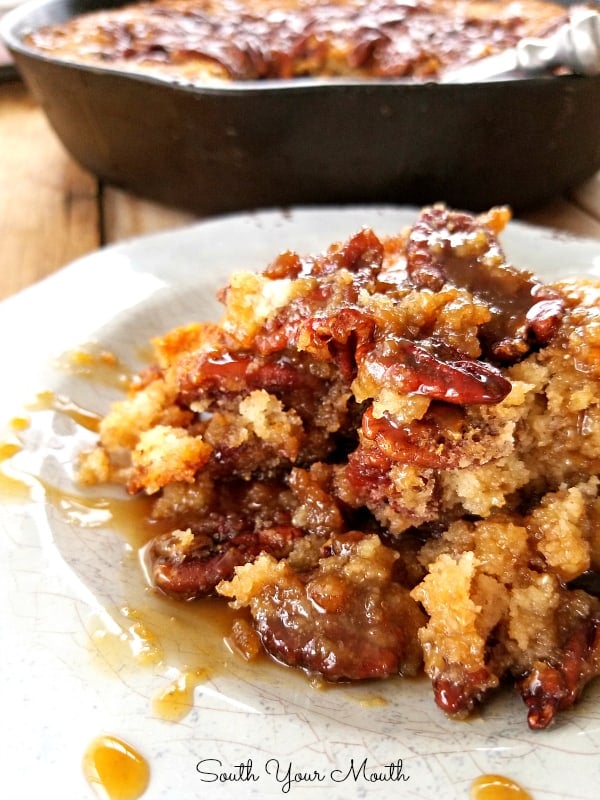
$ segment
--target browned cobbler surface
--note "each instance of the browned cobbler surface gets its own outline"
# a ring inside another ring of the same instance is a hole
[[[156,0],[85,14],[68,22],[34,32],[26,41],[54,57],[191,80],[244,80],[306,76],[328,76],[436,79],[448,67],[458,66],[515,45],[524,36],[543,36],[565,21],[565,9],[549,0],[523,0],[517,3],[504,0],[422,0],[416,2],[383,0],[286,0]]]
[[[507,264],[497,237],[510,216],[502,207],[477,217],[438,206],[424,209],[410,229],[383,240],[367,228],[319,255],[281,254],[260,274],[234,273],[220,295],[225,308],[221,321],[180,327],[154,342],[156,362],[133,382],[129,395],[103,419],[98,447],[84,457],[80,477],[86,482],[116,481],[155,498],[153,514],[164,530],[148,549],[154,586],[168,595],[187,600],[217,593],[247,612],[253,628],[241,623],[233,633],[248,655],[261,647],[280,661],[335,682],[427,672],[439,706],[451,715],[464,715],[503,682],[515,683],[527,704],[529,725],[540,729],[576,701],[587,682],[600,672],[600,602],[581,586],[600,566],[600,284],[586,279],[547,285]]]

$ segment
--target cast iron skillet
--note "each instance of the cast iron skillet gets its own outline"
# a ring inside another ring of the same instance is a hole
[[[194,86],[102,68],[63,63],[33,51],[22,42],[23,34],[40,26],[61,21],[86,10],[122,5],[122,0],[36,0],[8,13],[0,30],[22,76],[42,106],[61,141],[78,162],[104,180],[145,197],[204,214],[271,206],[360,202],[426,204],[439,201],[477,212],[496,204],[509,204],[517,211],[534,207],[571,188],[600,169],[600,77],[556,76],[456,85],[402,83],[398,81],[324,81],[320,80],[241,82],[208,87]]]

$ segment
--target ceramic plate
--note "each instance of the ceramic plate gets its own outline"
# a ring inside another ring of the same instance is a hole
[[[467,722],[451,722],[436,709],[428,681],[393,681],[320,690],[286,669],[266,665],[254,670],[223,646],[215,620],[195,621],[193,606],[161,603],[146,589],[133,548],[123,536],[123,498],[81,497],[72,475],[77,452],[94,440],[91,420],[119,396],[118,369],[136,369],[144,363],[144,342],[178,324],[219,315],[214,293],[233,269],[263,267],[283,248],[312,253],[368,224],[381,233],[392,232],[415,220],[413,209],[355,207],[265,212],[214,219],[190,228],[131,241],[86,257],[0,305],[3,377],[0,407],[4,428],[0,482],[0,601],[4,745],[2,783],[10,788],[10,800],[84,800],[98,796],[83,776],[82,757],[92,739],[107,733],[129,742],[149,764],[152,776],[143,800],[213,800],[287,796],[302,800],[372,799],[467,800],[473,779],[489,772],[507,776],[525,787],[534,800],[597,800],[600,780],[600,685],[592,686],[575,709],[548,731],[528,731],[523,703],[511,690],[498,696]],[[549,278],[569,274],[600,275],[600,244],[513,223],[502,238],[510,260]],[[182,690],[182,712],[175,722],[154,701],[172,686]],[[86,353],[92,363],[103,349],[118,357],[118,368],[105,366],[86,375]],[[187,707],[182,677],[187,676],[193,702]],[[206,653],[217,640],[218,656]]]

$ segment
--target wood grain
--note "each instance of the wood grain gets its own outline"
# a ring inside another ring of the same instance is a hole
[[[0,95],[0,236],[2,259],[0,298],[5,297],[42,278],[77,257],[94,250],[99,244],[99,214],[97,198],[98,190],[96,180],[77,166],[65,152],[42,113],[19,82],[2,85]]]
[[[111,187],[104,187],[102,195],[103,221],[103,230],[102,234],[103,242],[109,244],[133,237],[165,230],[178,228],[190,224],[199,219],[190,213],[185,212],[136,197],[122,190]]]

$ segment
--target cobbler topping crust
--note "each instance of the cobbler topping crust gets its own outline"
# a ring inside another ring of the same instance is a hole
[[[52,56],[81,62],[167,75],[189,80],[252,80],[302,77],[356,77],[436,79],[443,71],[513,46],[524,36],[544,36],[566,20],[564,8],[548,0],[523,0],[518,3],[501,0],[402,0],[398,2],[389,0],[253,0],[249,3],[232,0],[156,0],[81,15],[65,23],[34,31],[26,41]]]
[[[244,614],[232,635],[249,659],[262,649],[281,662],[332,682],[427,673],[439,708],[454,716],[464,716],[500,685],[512,682],[525,700],[530,727],[543,728],[578,699],[586,684],[600,672],[600,603],[593,579],[600,567],[600,284],[592,280],[563,280],[550,285],[508,263],[498,239],[511,214],[503,207],[475,216],[439,205],[423,209],[410,228],[386,239],[366,228],[319,254],[280,253],[260,274],[235,273],[219,295],[224,307],[220,322],[185,325],[154,341],[156,362],[133,381],[128,397],[116,404],[101,423],[98,447],[82,459],[83,482],[116,481],[154,498],[153,516],[164,531],[147,544],[146,556],[155,588],[183,601],[221,594]]]

